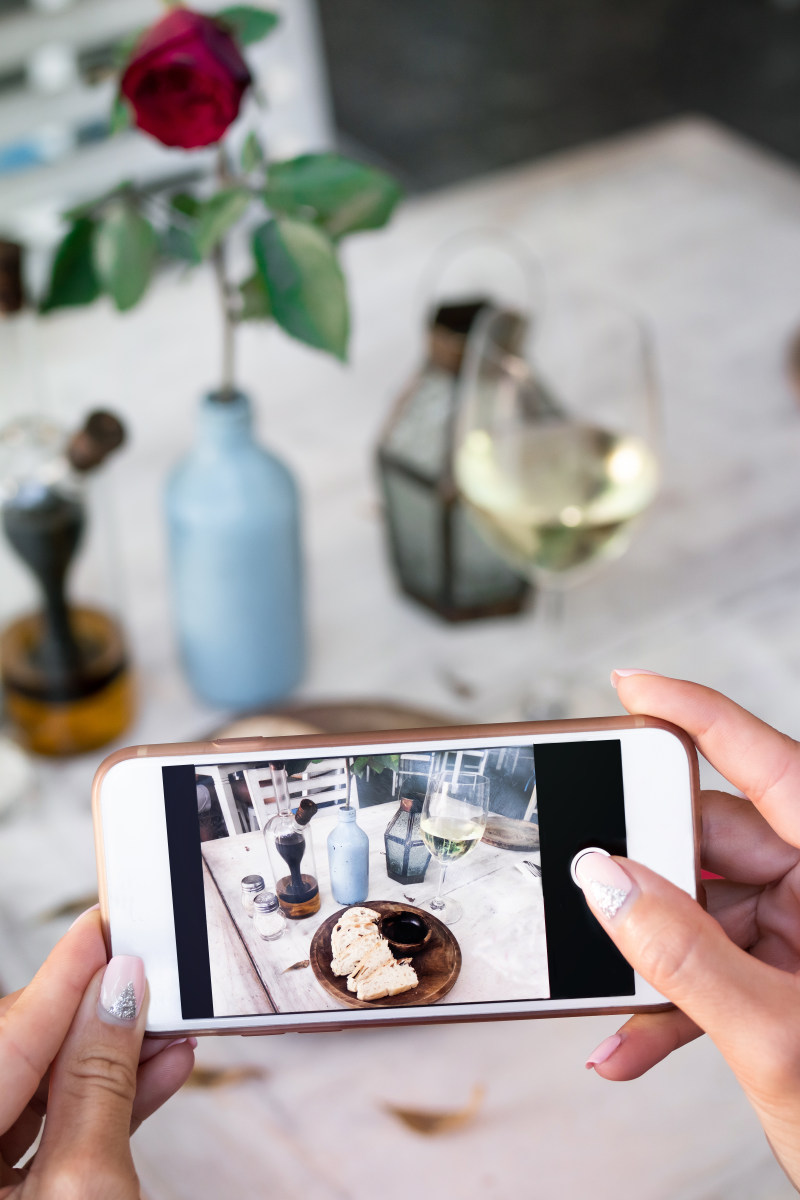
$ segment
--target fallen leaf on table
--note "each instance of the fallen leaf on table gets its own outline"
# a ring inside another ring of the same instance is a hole
[[[412,897],[406,894],[403,894],[404,898],[408,900],[409,902],[414,903],[414,897]]]
[[[254,1066],[211,1068],[196,1065],[184,1086],[202,1089],[207,1089],[235,1085],[252,1080],[266,1078],[268,1073],[265,1069]]]
[[[98,897],[96,893],[91,893],[75,897],[40,913],[37,919],[41,923],[47,923],[65,918],[78,916],[89,908],[98,903]]]
[[[483,1102],[485,1091],[483,1085],[476,1085],[472,1091],[470,1100],[464,1108],[452,1111],[435,1111],[404,1108],[389,1104],[384,1104],[385,1110],[416,1132],[430,1136],[446,1133],[462,1127],[471,1122],[476,1116]]]
[[[283,973],[309,967],[310,965],[310,960],[306,959],[297,962],[286,967],[282,972]]]

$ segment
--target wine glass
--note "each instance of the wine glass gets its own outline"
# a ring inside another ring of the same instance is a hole
[[[455,900],[442,898],[441,892],[449,864],[462,858],[474,849],[482,838],[487,822],[489,798],[489,781],[481,775],[466,774],[455,769],[432,774],[428,784],[421,820],[421,834],[428,849],[442,866],[436,896],[425,906],[441,920],[450,926],[460,919],[463,909]]]
[[[619,557],[628,547],[637,520],[655,498],[659,481],[657,446],[658,408],[649,337],[640,319],[612,301],[586,292],[573,292],[554,299],[527,355],[508,345],[508,313],[491,309],[479,323],[469,343],[463,369],[455,443],[454,470],[456,484],[479,530],[505,559],[537,584],[542,612],[541,649],[530,716],[547,719],[568,715],[563,618],[565,589],[588,578],[602,563]]]

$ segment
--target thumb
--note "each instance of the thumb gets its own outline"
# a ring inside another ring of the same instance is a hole
[[[87,989],[65,1041],[52,1068],[44,1140],[34,1161],[33,1172],[49,1181],[52,1172],[64,1194],[79,1195],[87,1200],[108,1200],[139,1195],[129,1142],[132,1108],[136,1089],[137,1071],[144,1030],[146,984],[142,959],[130,956],[114,956],[103,971],[97,973]]]
[[[761,1092],[774,1076],[795,1069],[796,1057],[790,1045],[789,1031],[796,1022],[800,994],[793,976],[758,960],[731,942],[719,924],[685,892],[640,864],[590,852],[579,859],[574,872],[593,912],[633,969],[705,1031],[718,1046],[748,1092]]]

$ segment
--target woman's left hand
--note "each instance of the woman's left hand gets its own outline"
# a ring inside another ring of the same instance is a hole
[[[193,1068],[195,1039],[164,1040],[144,1037],[133,1029],[120,1034],[120,1043],[130,1035],[140,1047],[135,1074],[135,1093],[131,1099],[113,1095],[115,1078],[125,1075],[127,1044],[116,1063],[101,1036],[102,1021],[94,1034],[101,968],[106,966],[106,952],[98,911],[92,910],[80,917],[56,946],[27,988],[0,999],[0,1200],[20,1194],[50,1196],[59,1192],[47,1189],[61,1180],[66,1186],[76,1171],[86,1173],[87,1186],[80,1194],[88,1199],[92,1196],[91,1170],[95,1170],[99,1186],[107,1164],[111,1176],[127,1174],[136,1186],[126,1138],[182,1086]],[[125,1152],[103,1136],[102,1120],[118,1120],[125,1111]],[[23,1169],[15,1167],[38,1138],[46,1112],[49,1120],[38,1152]],[[115,1162],[100,1162],[111,1153]]]

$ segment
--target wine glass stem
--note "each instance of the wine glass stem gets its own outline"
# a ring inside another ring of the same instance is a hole
[[[558,584],[547,581],[539,583],[539,657],[534,671],[530,718],[539,720],[560,719],[567,715],[568,705],[566,673],[565,604],[565,589]]]
[[[447,871],[447,864],[443,863],[441,869],[436,896],[434,900],[431,904],[432,908],[440,909],[445,905],[441,898],[441,894],[443,885]]]

